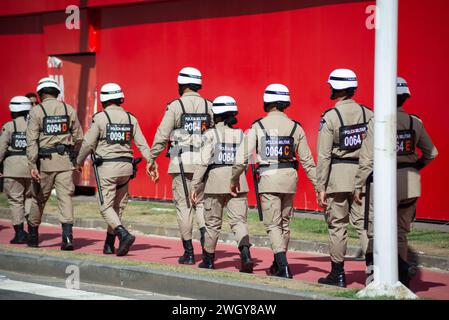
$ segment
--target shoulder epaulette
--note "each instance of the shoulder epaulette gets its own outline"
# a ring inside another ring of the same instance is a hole
[[[103,111],[99,111],[97,112],[92,115],[92,119],[98,114],[105,112]]]
[[[253,125],[258,122],[262,120],[264,118],[260,118],[256,120],[251,124]]]
[[[333,110],[335,108],[331,108],[327,110],[322,113],[321,117],[323,117],[329,112]]]
[[[128,111],[126,111],[127,113],[137,119],[135,115],[132,113]]]
[[[174,99],[167,103],[167,106],[180,99],[178,98],[176,99]]]
[[[12,122],[12,120],[5,122],[2,126],[2,130],[4,130],[8,124]]]
[[[372,111],[372,109],[362,104],[359,105],[361,106],[371,111]]]
[[[291,120],[299,126],[302,127],[301,123],[295,120],[291,119]]]

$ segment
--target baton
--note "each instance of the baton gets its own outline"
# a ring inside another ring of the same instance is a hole
[[[370,199],[370,194],[371,184],[373,181],[373,172],[371,172],[367,178],[366,182],[365,199],[364,218],[364,230],[368,230],[369,219]]]
[[[104,205],[104,201],[101,187],[100,182],[97,164],[97,158],[93,152],[92,151],[91,156],[94,172],[95,178],[97,186],[98,193],[99,197],[100,205]]]
[[[187,208],[191,208],[189,197],[189,193],[184,169],[181,154],[182,156],[182,148],[180,148],[178,154],[178,159],[181,177],[184,191],[186,200]]]

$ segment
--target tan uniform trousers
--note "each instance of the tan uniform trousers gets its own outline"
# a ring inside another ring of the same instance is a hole
[[[172,187],[173,199],[177,213],[177,220],[182,240],[192,240],[193,218],[192,210],[195,210],[198,227],[201,228],[205,226],[204,213],[204,182],[198,190],[197,188],[198,196],[198,201],[194,209],[190,200],[191,209],[187,208],[186,197],[182,182],[181,174],[172,174]],[[191,189],[191,182],[193,177],[193,173],[185,173],[188,191]]]
[[[4,190],[6,194],[10,208],[11,213],[12,217],[12,224],[17,225],[21,224],[25,221],[25,217],[29,214],[30,205],[31,205],[30,199],[31,195],[31,178],[4,178]]]
[[[357,232],[359,237],[361,246],[364,254],[368,252],[372,252],[373,245],[372,236],[372,218],[369,223],[368,230],[364,230],[364,206],[357,205],[352,199],[352,193],[332,193],[327,196],[326,220],[328,225],[329,237],[329,249],[331,260],[336,263],[343,263],[347,247],[347,227],[350,222],[353,225]]]
[[[205,250],[210,253],[214,253],[222,226],[223,218],[223,210],[226,206],[228,212],[229,224],[237,242],[238,246],[250,246],[248,233],[247,218],[248,203],[247,202],[247,194],[243,193],[234,198],[229,194],[206,194],[204,202],[206,231],[205,240]]]
[[[73,206],[72,198],[74,193],[75,187],[73,181],[73,171],[48,172],[40,171],[41,179],[40,183],[33,181],[32,184],[32,196],[33,196],[29,219],[30,224],[34,226],[39,226],[41,222],[45,206],[45,205],[51,194],[52,189],[55,188],[57,196],[59,212],[59,220],[61,224],[73,224],[74,221]]]
[[[411,230],[411,226],[415,216],[417,202],[417,198],[408,199],[399,201],[397,213],[398,242],[398,254],[404,261],[408,261],[408,244],[407,235]]]
[[[128,188],[130,177],[128,176],[124,176],[120,177],[100,177],[100,183],[102,191],[104,203],[100,208],[100,212],[102,216],[108,225],[107,233],[114,234],[114,229],[118,226],[122,225],[122,216],[127,204],[129,196],[128,195]]]
[[[266,228],[267,233],[270,239],[272,249],[275,254],[281,252],[287,252],[290,238],[290,232],[289,225],[293,212],[293,204],[294,194],[280,193],[273,194],[269,193],[263,193],[261,196],[261,203],[263,214],[263,222]]]

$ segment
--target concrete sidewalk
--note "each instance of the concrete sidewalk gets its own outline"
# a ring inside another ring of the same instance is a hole
[[[177,258],[183,251],[181,242],[177,239],[151,236],[138,236],[136,242],[129,255],[123,258],[116,258],[118,262],[123,259],[137,261],[156,262],[168,265],[177,265]],[[295,279],[289,281],[301,280],[311,284],[316,284],[317,279],[326,275],[330,267],[329,256],[315,253],[297,252],[289,252],[288,257],[292,271]],[[427,269],[420,269],[411,284],[411,289],[416,292],[419,296],[437,299],[449,299],[449,273]],[[91,230],[79,228],[75,228],[74,233],[76,241],[76,253],[88,253],[102,256],[102,249],[105,233],[104,231]],[[239,266],[239,251],[234,245],[220,243],[217,248],[216,257],[216,269],[231,272],[238,272]],[[363,288],[365,279],[364,262],[360,261],[347,261],[345,265],[348,287],[354,289]],[[261,276],[266,276],[273,257],[271,250],[267,248],[254,247],[251,252],[256,263],[255,274]],[[41,248],[45,250],[59,250],[60,236],[60,228],[52,226],[41,226]],[[2,220],[0,224],[0,244],[8,244],[14,233],[9,222]],[[201,251],[199,242],[194,241],[197,264],[201,261]],[[215,272],[205,270],[203,274],[207,275]],[[197,269],[197,266],[182,266]]]

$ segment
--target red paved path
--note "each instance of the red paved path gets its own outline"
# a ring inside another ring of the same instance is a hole
[[[158,262],[170,264],[177,264],[178,257],[182,252],[182,245],[180,240],[153,236],[137,236],[137,239],[126,259]],[[321,277],[326,275],[330,267],[329,258],[324,255],[301,252],[289,252],[288,259],[295,279],[311,282],[315,282]],[[416,292],[418,296],[449,300],[449,272],[438,272],[427,269],[421,269],[411,283],[411,289]],[[74,228],[76,252],[102,254],[102,249],[105,232],[97,230]],[[216,269],[238,272],[239,262],[239,251],[234,245],[218,243],[215,265]],[[345,265],[348,288],[362,288],[365,280],[364,269],[364,262],[356,261],[347,261]],[[52,250],[59,250],[60,240],[60,228],[42,225],[40,229],[40,247]],[[256,263],[254,270],[256,274],[267,274],[267,270],[271,264],[273,258],[271,249],[252,247],[252,256]],[[9,241],[13,236],[13,230],[9,222],[0,219],[0,243],[9,245]],[[201,251],[199,241],[194,241],[197,264],[201,261]],[[198,266],[185,266],[189,268]]]

